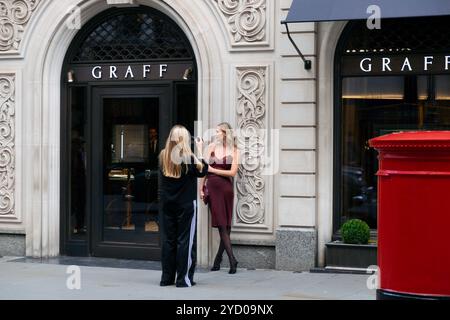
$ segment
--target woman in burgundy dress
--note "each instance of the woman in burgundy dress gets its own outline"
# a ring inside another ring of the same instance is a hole
[[[229,273],[232,274],[236,273],[237,261],[233,254],[230,238],[234,196],[233,178],[236,174],[238,170],[239,157],[238,150],[236,146],[231,126],[227,123],[220,123],[216,129],[216,138],[214,142],[210,144],[207,152],[206,159],[209,163],[209,169],[207,177],[202,179],[200,185],[200,196],[204,200],[203,184],[206,183],[209,196],[208,202],[212,218],[212,227],[217,227],[220,235],[220,245],[211,271],[216,271],[220,269],[220,264],[222,260],[223,252],[226,251],[229,259],[230,268]]]

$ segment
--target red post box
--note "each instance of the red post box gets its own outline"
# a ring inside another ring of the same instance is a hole
[[[372,139],[368,143],[379,152],[378,191],[378,261],[380,285],[376,295],[378,299],[410,298],[415,299],[450,299],[450,131],[419,131],[390,134]]]

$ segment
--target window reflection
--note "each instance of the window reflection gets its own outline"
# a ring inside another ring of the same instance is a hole
[[[70,89],[71,101],[71,112],[72,116],[71,121],[71,143],[70,184],[71,188],[70,195],[70,209],[71,211],[69,225],[70,235],[72,239],[82,240],[86,238],[86,168],[87,163],[86,154],[86,140],[85,136],[86,120],[86,87],[74,87]]]
[[[450,100],[450,76],[446,75],[438,75],[436,76],[435,77],[435,84],[436,82],[435,92],[436,100]]]
[[[378,161],[376,151],[368,147],[368,140],[374,137],[398,131],[419,130],[448,130],[450,126],[450,76],[446,75],[424,76],[349,77],[342,79],[342,122],[341,127],[342,137],[341,144],[342,148],[340,173],[341,195],[341,226],[347,219],[358,218],[367,222],[372,229],[377,229],[377,184],[376,173],[378,169]]]
[[[404,98],[404,84],[403,77],[348,77],[343,79],[343,99],[368,99],[391,100],[400,100]]]
[[[158,144],[159,114],[159,98],[104,98],[104,124],[103,129],[104,151],[104,179],[103,183],[104,201],[104,226],[103,241],[135,243],[158,243],[159,237],[158,202],[157,196],[158,176],[158,155],[161,148]]]

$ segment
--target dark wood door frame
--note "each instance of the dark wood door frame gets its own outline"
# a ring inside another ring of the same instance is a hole
[[[106,98],[159,98],[159,143],[161,147],[164,143],[163,140],[167,137],[173,121],[171,102],[172,96],[172,91],[170,85],[151,86],[122,86],[119,88],[115,86],[111,86],[93,87],[91,101],[92,137],[91,142],[92,168],[91,173],[92,177],[91,184],[91,198],[90,209],[92,226],[91,231],[90,251],[93,256],[103,256],[119,258],[145,259],[156,260],[160,260],[160,245],[156,246],[151,245],[108,242],[102,241],[103,227],[103,131],[103,100]]]

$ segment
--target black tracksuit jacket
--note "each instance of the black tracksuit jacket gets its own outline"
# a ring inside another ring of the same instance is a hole
[[[184,164],[182,164],[182,173],[180,178],[165,177],[160,169],[160,200],[162,220],[162,254],[161,258],[162,264],[162,270],[161,285],[170,285],[175,283],[179,287],[189,287],[193,285],[193,279],[196,263],[196,200],[197,178],[206,176],[208,169],[208,165],[204,159],[201,159],[203,166],[203,170],[199,171],[194,163],[192,158],[187,171]]]

